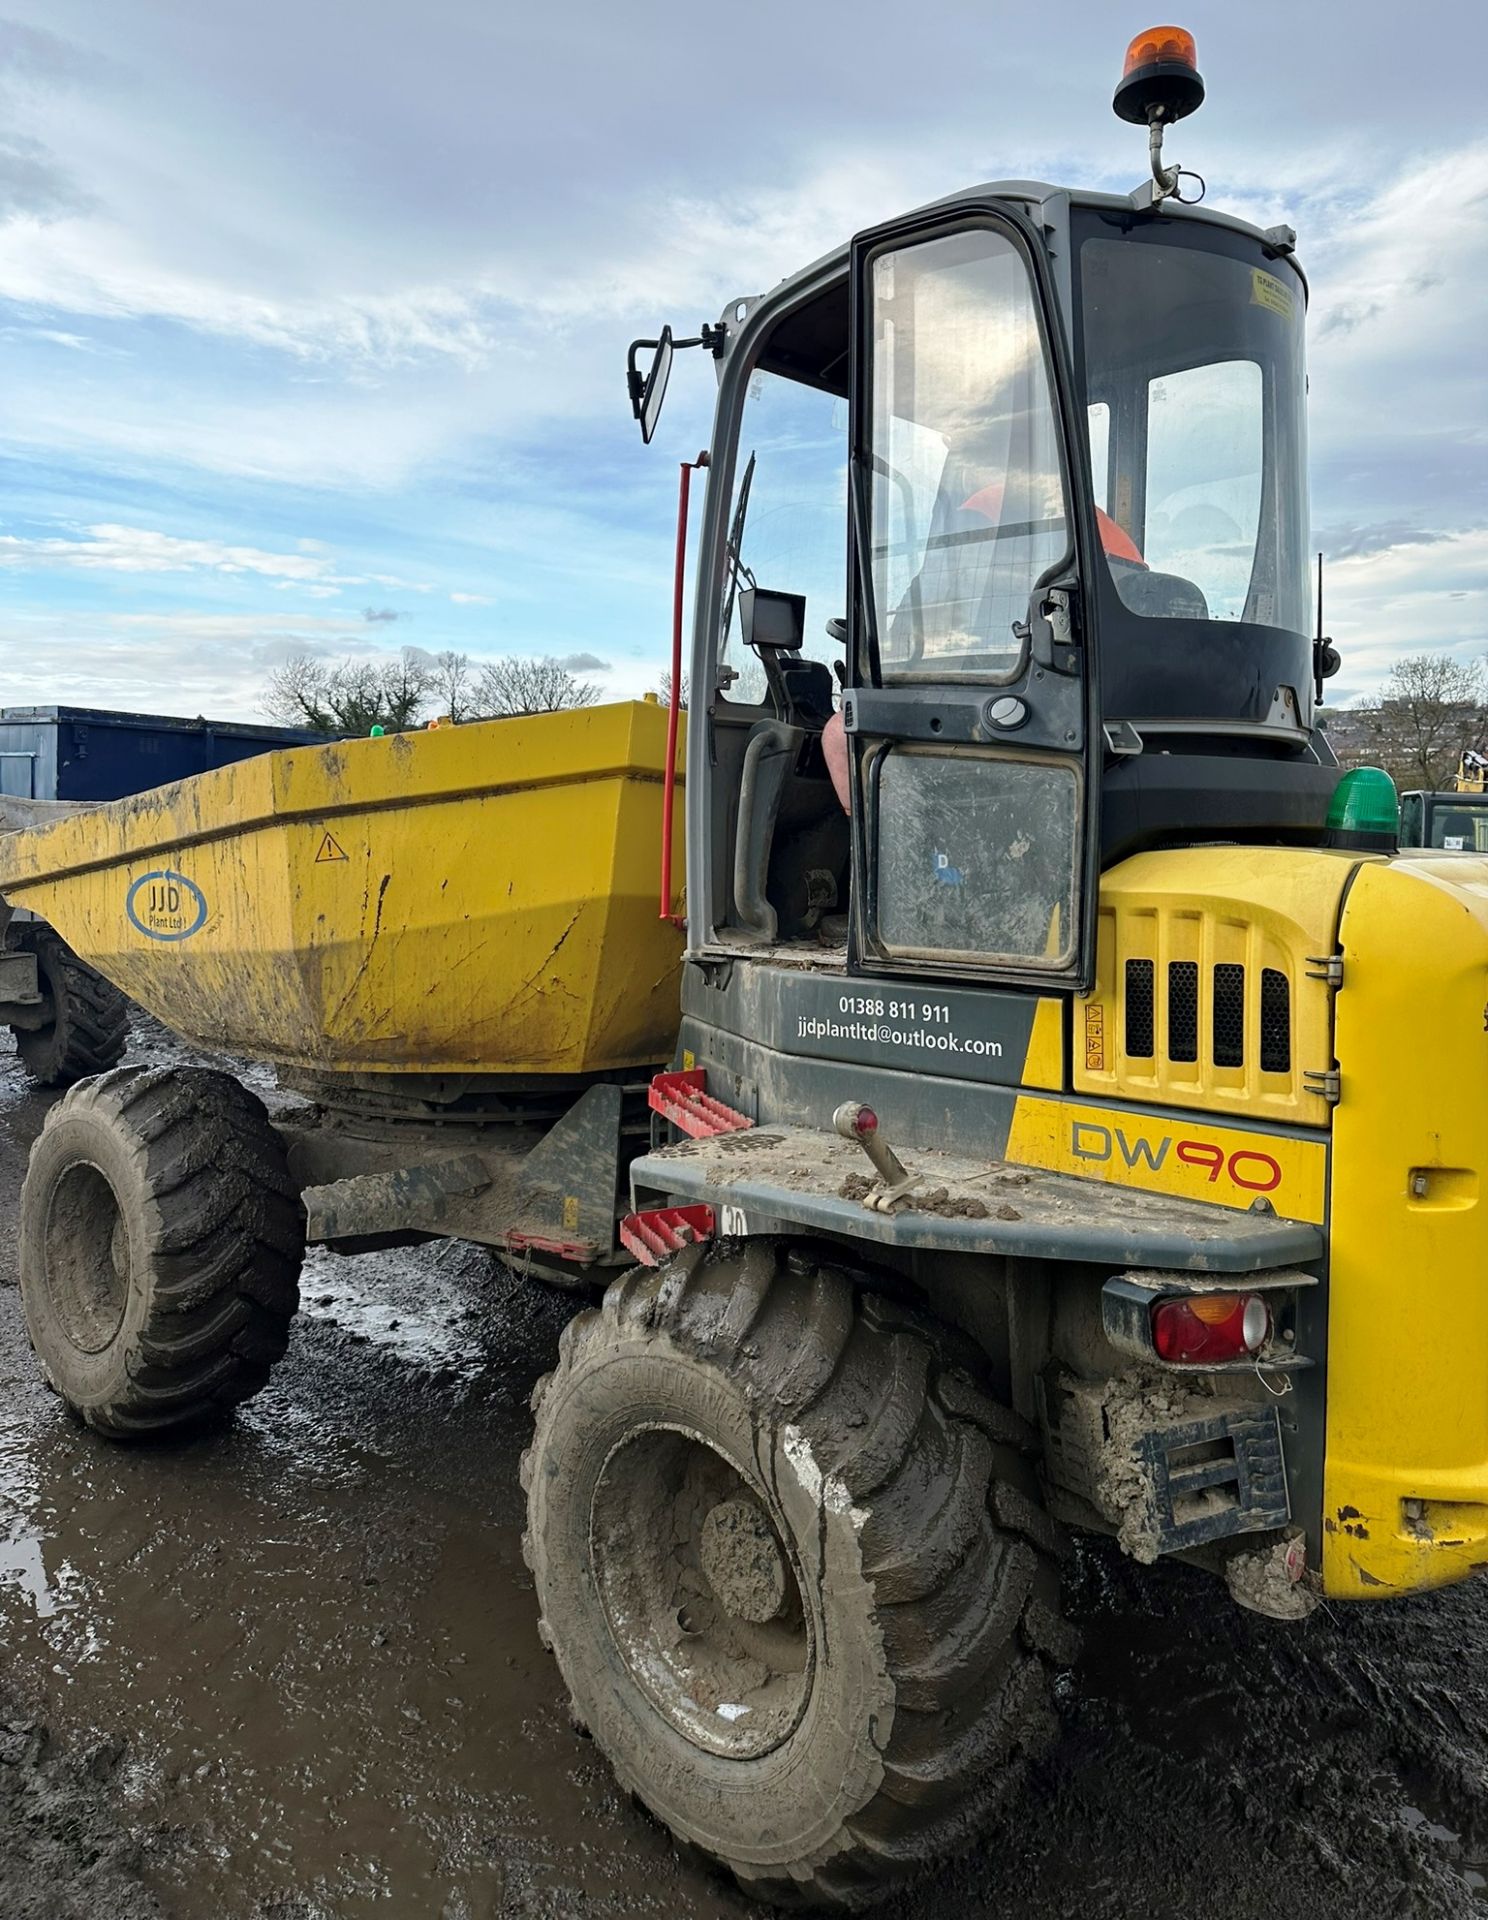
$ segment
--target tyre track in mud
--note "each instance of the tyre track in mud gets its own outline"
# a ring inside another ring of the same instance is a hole
[[[618,1793],[598,1753],[570,1729],[557,1668],[539,1648],[516,1476],[533,1382],[551,1367],[569,1302],[508,1278],[469,1248],[431,1247],[346,1261],[312,1256],[289,1355],[267,1392],[223,1431],[175,1446],[121,1449],[78,1429],[34,1377],[11,1276],[19,1179],[45,1110],[0,1040],[0,1914],[7,1920],[236,1920],[632,1916],[735,1920],[759,1910],[688,1861]],[[1078,1668],[1059,1683],[1063,1739],[1014,1813],[969,1856],[893,1903],[895,1916],[1187,1920],[1488,1915],[1488,1583],[1409,1602],[1323,1611],[1294,1627],[1238,1612],[1214,1582],[1180,1567],[1137,1568],[1102,1542],[1080,1549],[1070,1607],[1086,1638]],[[157,1028],[140,1023],[133,1058],[185,1057]]]

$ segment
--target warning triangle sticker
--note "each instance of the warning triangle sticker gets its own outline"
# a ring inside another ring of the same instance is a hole
[[[316,864],[348,860],[348,856],[342,847],[330,833],[325,832],[315,858]]]

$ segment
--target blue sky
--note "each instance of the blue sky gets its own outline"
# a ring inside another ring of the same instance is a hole
[[[1027,175],[1126,190],[1142,177],[1144,141],[1108,111],[1125,41],[1149,19],[1103,6],[759,0],[744,14],[638,4],[514,10],[474,0],[256,0],[255,6],[191,7],[174,0],[8,0],[0,56],[0,704],[59,701],[257,718],[267,673],[290,650],[337,656],[396,647],[595,656],[615,694],[653,686],[666,659],[676,462],[703,444],[713,381],[700,355],[680,358],[657,443],[643,451],[623,401],[624,347],[665,320],[690,331],[737,294],[759,291],[864,224],[978,179]],[[1313,525],[1330,558],[1330,626],[1345,650],[1344,695],[1375,687],[1399,654],[1431,649],[1479,658],[1488,639],[1488,139],[1481,100],[1488,13],[1448,0],[1419,21],[1379,4],[1232,7],[1205,0],[1179,16],[1195,30],[1211,98],[1169,144],[1208,177],[1213,204],[1294,227],[1312,281]]]

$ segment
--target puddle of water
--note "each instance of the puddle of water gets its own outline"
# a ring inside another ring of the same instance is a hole
[[[1480,1900],[1488,1896],[1488,1848],[1478,1846],[1452,1823],[1461,1817],[1429,1774],[1419,1767],[1408,1767],[1402,1771],[1401,1786],[1408,1798],[1402,1801],[1399,1810],[1401,1821],[1408,1831],[1442,1848],[1466,1884]]]
[[[489,1258],[479,1250],[448,1241],[439,1245],[390,1251],[378,1257],[376,1266],[314,1248],[308,1253],[301,1279],[302,1316],[342,1329],[355,1341],[366,1341],[411,1366],[443,1371],[468,1380],[476,1377],[486,1365],[487,1343],[479,1315],[471,1306],[472,1287],[490,1276]]]
[[[8,1540],[0,1540],[0,1584],[8,1583],[18,1586],[29,1598],[39,1619],[50,1619],[58,1610],[47,1575],[40,1540],[33,1536],[23,1534]]]
[[[0,1290],[0,1632],[8,1676],[75,1737],[118,1732],[130,1742],[118,1789],[140,1827],[168,1837],[148,1854],[147,1877],[172,1920],[245,1920],[266,1911],[362,1920],[393,1914],[635,1916],[719,1920],[748,1911],[727,1889],[685,1871],[664,1835],[630,1810],[592,1747],[574,1738],[557,1669],[538,1644],[531,1580],[521,1558],[517,1456],[527,1437],[526,1391],[548,1364],[560,1317],[493,1275],[483,1254],[429,1247],[346,1260],[317,1255],[304,1276],[308,1308],[273,1384],[223,1431],[169,1446],[116,1447],[77,1427],[34,1379],[14,1294]],[[509,1397],[472,1382],[505,1371],[518,1376]]]
[[[1461,1835],[1446,1825],[1434,1822],[1420,1809],[1407,1804],[1401,1807],[1401,1817],[1408,1830],[1415,1832],[1428,1839],[1453,1846],[1460,1844]]]

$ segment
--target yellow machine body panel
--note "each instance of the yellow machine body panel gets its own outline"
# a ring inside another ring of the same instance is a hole
[[[1386,1597],[1454,1582],[1488,1562],[1488,989],[1488,858],[1473,855],[1208,847],[1137,855],[1103,876],[1095,989],[1071,1006],[1067,1091],[1054,1091],[1052,1023],[1040,1018],[1017,1096],[1006,1155],[1012,1162],[1240,1209],[1264,1200],[1281,1215],[1322,1226],[1327,1241],[1326,1300],[1322,1416],[1313,1439],[1322,1452],[1322,1591],[1338,1598]],[[1239,1019],[1225,1064],[1219,1022]],[[1217,1005],[1219,969],[1228,969],[1229,1009]]]
[[[0,894],[47,919],[97,970],[191,1041],[295,1066],[359,1072],[565,1074],[624,1068],[667,1058],[676,1037],[682,932],[657,912],[667,713],[652,702],[635,702],[271,753],[29,830],[0,835]],[[682,844],[680,753],[675,828]]]
[[[1321,1226],[1326,1219],[1328,1150],[1326,1138],[1302,1138],[1234,1125],[1216,1125],[1188,1114],[1139,1112],[1125,1106],[1046,1098],[1020,1092],[1011,1124],[1006,1158],[1013,1163],[1241,1210],[1253,1208],[1259,1198],[1281,1216]]]
[[[1139,854],[1102,877],[1095,986],[1072,1006],[1072,1059],[1063,1062],[1056,1001],[1039,1001],[1007,1147],[1011,1162],[1242,1210],[1262,1202],[1287,1217],[1323,1225],[1327,1214],[1329,1104],[1320,1082],[1332,1064],[1332,1017],[1325,959],[1333,950],[1342,898],[1359,855],[1328,851],[1205,846]],[[1235,1019],[1230,1066],[1218,1058],[1217,1022]],[[1220,1004],[1220,980],[1231,995],[1228,1010]]]
[[[1341,1099],[1334,1114],[1323,1565],[1324,1592],[1350,1598],[1384,1597],[1454,1581],[1488,1561],[1488,1140],[1484,1096],[1488,1083],[1488,859],[1465,854],[1415,855],[1362,866],[1349,892],[1342,921],[1343,980],[1335,1009]]]
[[[1332,1063],[1330,994],[1321,960],[1333,951],[1343,890],[1361,855],[1340,851],[1219,846],[1156,852],[1132,857],[1102,878],[1096,988],[1076,1010],[1073,1085],[1080,1094],[1226,1113],[1252,1123],[1326,1128],[1329,1103],[1309,1082]],[[1215,1060],[1216,984],[1227,968],[1243,1005],[1244,1058],[1228,1066]],[[1262,1039],[1278,1005],[1284,1007],[1286,1066],[1270,1065]],[[1148,979],[1150,1016],[1140,1034],[1132,1029],[1133,986]],[[1186,1026],[1182,1045],[1176,1030],[1180,1016]]]

